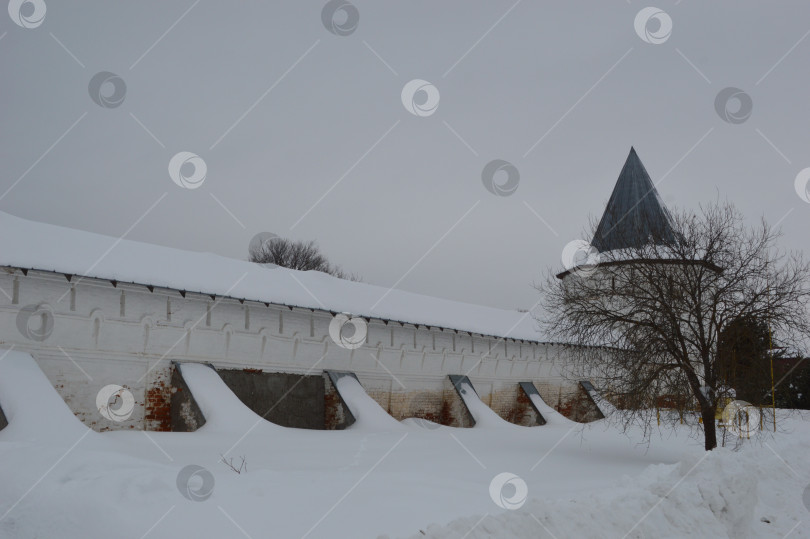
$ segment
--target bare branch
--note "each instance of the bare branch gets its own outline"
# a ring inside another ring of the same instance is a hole
[[[572,344],[572,364],[579,379],[586,377],[626,411],[625,420],[634,422],[648,416],[660,397],[679,404],[679,414],[700,411],[707,450],[716,446],[715,413],[731,395],[730,384],[742,385],[741,378],[728,376],[728,360],[721,357],[729,348],[730,331],[765,327],[778,336],[781,346],[803,353],[810,338],[807,307],[810,302],[810,267],[798,253],[784,253],[775,248],[780,234],[763,222],[752,228],[745,227],[743,216],[730,204],[713,203],[700,208],[700,212],[682,212],[671,215],[675,239],[649,236],[647,243],[617,242],[635,247],[601,253],[597,268],[574,268],[556,276],[549,271],[544,282],[536,287],[543,295],[544,317],[538,320],[549,336]]]

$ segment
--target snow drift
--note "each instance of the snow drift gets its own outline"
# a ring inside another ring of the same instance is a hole
[[[61,537],[68,539],[114,535],[125,537],[207,537],[266,536],[315,538],[392,536],[496,538],[575,537],[808,537],[807,510],[801,499],[810,475],[807,448],[810,444],[810,416],[785,416],[776,435],[745,441],[737,453],[723,448],[706,454],[687,429],[655,432],[648,447],[638,447],[639,433],[631,429],[625,436],[603,420],[583,425],[563,421],[537,401],[550,422],[539,428],[500,428],[479,413],[477,428],[389,428],[370,419],[354,430],[324,431],[284,428],[266,422],[243,405],[211,367],[189,363],[179,366],[207,419],[205,427],[190,433],[120,431],[97,433],[83,426],[72,414],[28,353],[0,351],[0,401],[11,423],[0,435],[0,537]],[[492,496],[492,480],[508,471],[525,482],[526,500],[518,510],[504,511]],[[213,487],[210,499],[200,502],[187,499],[177,485],[189,464],[209,474]],[[362,418],[384,413],[353,379],[340,385]],[[223,456],[247,461],[247,470],[237,474],[221,462]]]
[[[0,432],[0,440],[6,439],[23,440],[28,442],[57,443],[61,441],[72,443],[81,437],[92,432],[74,415],[36,363],[30,354],[14,350],[0,349],[0,404],[9,425]]]
[[[530,500],[518,510],[462,518],[444,526],[429,526],[411,538],[437,538],[503,539],[541,537],[614,538],[684,537],[751,539],[761,537],[810,537],[810,529],[802,525],[809,509],[801,507],[801,487],[810,473],[810,467],[804,457],[807,440],[793,442],[776,453],[766,446],[752,447],[740,452],[722,448],[687,458],[675,465],[652,465],[636,478],[625,478],[613,488],[580,494],[569,499]]]

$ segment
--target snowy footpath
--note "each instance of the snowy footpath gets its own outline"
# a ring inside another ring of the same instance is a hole
[[[539,400],[535,402],[549,423],[540,427],[520,427],[504,423],[468,390],[476,428],[455,429],[413,418],[398,423],[386,415],[350,376],[341,379],[339,389],[358,421],[345,431],[313,431],[285,428],[269,423],[244,407],[210,367],[184,364],[181,371],[206,417],[206,424],[193,434],[122,431],[97,433],[79,423],[28,354],[9,351],[0,362],[0,404],[10,424],[0,432],[0,538],[188,537],[361,538],[390,537],[478,538],[609,537],[810,537],[810,458],[810,416],[787,412],[776,435],[755,437],[736,451],[723,448],[706,454],[700,441],[683,432],[655,432],[648,447],[637,432],[623,434],[603,421],[582,425],[569,421]],[[223,456],[238,469],[239,473],[223,462]]]

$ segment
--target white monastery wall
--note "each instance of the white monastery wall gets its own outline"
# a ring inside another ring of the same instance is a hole
[[[166,430],[171,391],[172,362],[190,361],[210,363],[218,369],[255,369],[268,372],[320,375],[324,369],[354,371],[369,394],[397,419],[420,414],[447,395],[449,374],[467,374],[481,397],[504,417],[516,399],[518,381],[533,381],[551,407],[577,397],[578,388],[560,378],[560,363],[565,357],[565,346],[500,338],[445,329],[371,319],[365,345],[353,350],[340,347],[329,337],[330,312],[239,300],[109,281],[34,270],[26,271],[0,267],[0,346],[30,352],[76,415],[96,430],[127,429]],[[110,421],[99,415],[95,397],[101,388],[112,383],[129,389],[137,401],[133,414],[124,421]],[[41,327],[42,316],[26,319],[36,310],[53,319],[41,337],[34,332]]]

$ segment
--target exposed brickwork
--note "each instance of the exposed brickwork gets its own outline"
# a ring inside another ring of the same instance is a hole
[[[163,431],[168,432],[172,430],[172,417],[171,398],[174,391],[171,382],[174,366],[170,365],[162,369],[154,369],[151,382],[147,387],[145,394],[145,409],[144,414],[145,430],[154,431]]]
[[[376,392],[369,393],[390,415],[399,421],[408,418],[420,418],[444,425],[458,427],[469,427],[473,425],[472,418],[452,385],[448,382],[445,387],[436,390],[412,391],[394,391],[390,393]]]
[[[427,391],[394,391],[389,394],[381,391],[369,391],[369,395],[394,418],[401,421],[406,418],[421,418],[445,425],[460,427],[468,427],[475,424],[454,388],[450,384],[446,389]],[[527,396],[516,384],[481,396],[482,401],[506,421],[523,426],[536,426],[544,423]],[[573,387],[545,386],[547,394],[553,393],[554,399],[547,396],[545,400],[551,405],[570,417],[588,421],[600,418],[584,392],[580,393]]]
[[[511,423],[524,426],[534,426],[538,425],[538,417],[528,398],[520,388],[519,384],[514,384],[513,386],[495,391],[491,393],[483,399],[486,404],[502,418]]]
[[[445,384],[445,388],[443,392],[444,400],[442,410],[442,424],[455,427],[472,427],[475,423],[466,406],[448,378]]]
[[[398,391],[391,393],[389,400],[389,412],[395,419],[400,420],[407,418],[421,418],[436,422],[441,424],[441,418],[443,402],[443,393],[440,391]]]
[[[408,418],[422,418],[444,425],[456,427],[470,427],[474,425],[472,417],[452,384],[448,381],[443,389],[420,391],[368,391],[369,395],[385,410],[398,421]],[[578,386],[563,386],[544,384],[536,384],[545,402],[570,419],[581,422],[589,422],[602,418],[601,413],[584,390]],[[537,426],[543,423],[528,397],[520,388],[519,383],[484,395],[480,395],[482,401],[506,421],[523,426]],[[345,428],[349,414],[331,383],[327,379],[325,395],[327,429]]]
[[[454,426],[462,422],[453,416],[453,410],[454,408],[449,400],[443,400],[442,405],[438,419],[437,423],[444,425],[450,426]],[[471,426],[471,420],[469,426]]]
[[[526,426],[537,426],[541,421],[528,396],[518,385],[517,393],[511,406],[506,408],[505,412],[500,412],[499,415],[509,422],[519,425]]]
[[[568,397],[562,400],[559,406],[558,410],[572,420],[584,423],[590,422],[599,419],[603,417],[598,408],[588,394],[582,387],[578,386],[574,392],[570,393]]]
[[[328,376],[324,373],[324,428],[328,430],[339,430],[351,425],[355,420],[344,404],[337,391]]]
[[[577,385],[568,385],[566,386],[556,385],[535,381],[535,385],[544,401],[553,408],[570,419],[581,422],[588,422],[593,421],[602,417],[596,406],[581,386]]]

